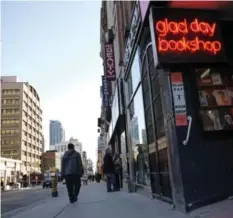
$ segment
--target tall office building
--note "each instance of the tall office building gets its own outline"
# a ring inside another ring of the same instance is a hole
[[[39,96],[37,92],[33,86],[26,82],[18,82],[17,77],[15,76],[2,76],[1,79],[1,93],[2,97],[1,120],[1,156],[3,157],[15,159],[22,161],[21,172],[25,174],[29,174],[31,172],[40,172],[41,158],[43,144],[42,125],[42,111],[40,107],[40,100]]]
[[[50,146],[53,145],[55,145],[63,141],[65,141],[65,132],[64,130],[61,122],[57,120],[50,120]]]

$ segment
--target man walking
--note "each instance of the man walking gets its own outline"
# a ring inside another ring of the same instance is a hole
[[[81,186],[81,178],[83,174],[83,169],[81,157],[80,153],[74,150],[74,145],[71,143],[69,143],[68,146],[68,151],[66,151],[63,157],[62,162],[62,178],[65,178],[66,182],[67,189],[69,197],[71,203],[73,203],[77,201],[78,196]]]

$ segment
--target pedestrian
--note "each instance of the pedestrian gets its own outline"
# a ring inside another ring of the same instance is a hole
[[[74,146],[74,144],[70,143],[68,145],[68,151],[66,151],[62,159],[62,171],[61,169],[62,178],[65,178],[66,182],[67,189],[70,202],[73,203],[77,201],[78,200],[78,196],[81,186],[81,178],[84,172],[82,164],[81,156],[79,152],[75,151]]]
[[[114,191],[119,191],[120,189],[120,182],[121,166],[121,162],[119,153],[114,153],[113,157],[114,169]]]
[[[111,192],[112,190],[112,184],[114,173],[113,175],[114,171],[114,165],[112,157],[111,150],[112,149],[108,148],[107,147],[106,152],[104,157],[104,161],[103,170],[106,177],[107,188],[107,192]]]

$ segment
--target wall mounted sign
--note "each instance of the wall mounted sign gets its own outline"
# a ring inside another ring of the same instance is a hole
[[[153,12],[155,36],[157,45],[158,57],[160,62],[182,62],[209,63],[213,63],[226,62],[221,34],[220,26],[217,21],[217,16],[214,12],[186,10],[184,9],[158,9],[154,8]]]
[[[109,105],[109,93],[108,89],[109,91],[108,85],[108,81],[106,77],[107,76],[102,76],[102,84],[103,90],[102,88],[103,92],[103,105],[104,107],[108,107]]]
[[[127,39],[126,46],[125,45],[124,62],[124,72],[126,72],[127,71],[130,59],[132,56],[132,51],[134,47],[136,42],[137,34],[138,33],[142,18],[141,19],[140,9],[138,1],[136,1],[134,10],[132,18],[130,30],[129,35]]]
[[[107,79],[112,81],[116,79],[115,61],[114,51],[114,47],[113,44],[105,44],[105,75],[107,78]]]
[[[175,73],[171,73],[171,81],[173,98],[174,108],[175,118],[176,126],[185,126],[188,124],[187,122],[186,105],[184,89],[183,82],[182,73],[180,72],[173,72]]]

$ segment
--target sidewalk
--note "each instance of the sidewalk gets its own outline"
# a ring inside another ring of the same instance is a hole
[[[154,200],[149,199],[143,196],[133,193],[131,194],[123,191],[119,192],[107,193],[106,190],[105,184],[94,184],[96,183],[87,185],[82,187],[78,202],[74,204],[70,204],[68,201],[68,197],[65,189],[61,190],[58,198],[52,198],[48,201],[44,202],[29,210],[21,213],[13,217],[16,218],[20,218],[31,217],[35,218],[39,217],[48,218],[60,218],[75,217],[84,218],[88,217],[117,218],[121,217],[130,218],[128,217],[139,218],[187,218],[187,216],[177,211],[170,210],[170,205],[160,201]]]
[[[84,218],[88,217],[105,218],[120,218],[118,217],[127,218],[131,217],[136,218],[233,218],[233,202],[231,199],[226,203],[222,202],[202,208],[186,215],[177,211],[170,209],[170,205],[164,202],[155,199],[153,200],[136,193],[129,193],[122,191],[121,192],[107,193],[106,190],[105,184],[90,184],[87,186],[83,186],[77,203],[73,204],[68,203],[68,197],[65,189],[61,190],[58,198],[53,198],[33,208],[14,217],[15,218],[23,218],[28,217],[39,218],[60,218],[75,217]]]

